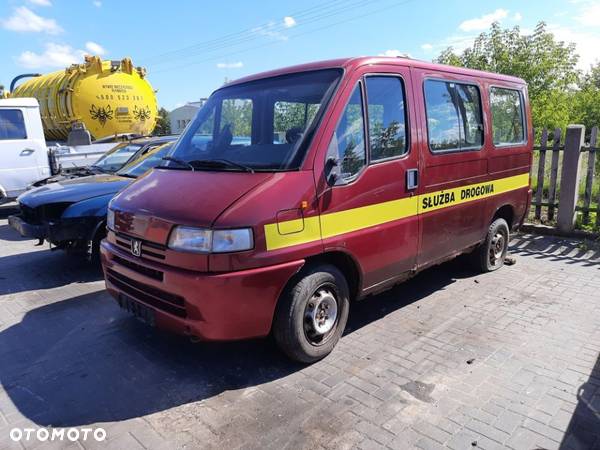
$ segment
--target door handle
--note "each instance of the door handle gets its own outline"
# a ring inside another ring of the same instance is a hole
[[[23,149],[20,153],[20,156],[28,156],[34,153],[35,151],[36,150],[29,148],[25,148],[27,149]]]
[[[406,186],[407,190],[413,190],[417,188],[418,186],[418,179],[419,175],[418,173],[418,169],[414,168],[415,169],[408,169],[406,172]]]

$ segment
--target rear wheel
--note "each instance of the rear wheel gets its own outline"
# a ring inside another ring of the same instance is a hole
[[[509,228],[507,223],[502,217],[494,220],[490,226],[485,240],[474,252],[474,261],[478,269],[484,272],[490,272],[498,269],[504,265],[504,261],[507,253],[509,240]]]
[[[335,266],[323,264],[307,270],[301,274],[297,282],[288,289],[280,299],[273,326],[273,333],[276,343],[291,359],[305,363],[311,363],[323,358],[330,353],[340,338],[345,328],[347,322],[349,306],[349,290],[347,282],[343,274]]]

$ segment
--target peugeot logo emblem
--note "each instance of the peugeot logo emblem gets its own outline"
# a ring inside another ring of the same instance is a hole
[[[131,239],[131,252],[133,256],[140,257],[141,255],[141,246],[142,244],[140,240]]]

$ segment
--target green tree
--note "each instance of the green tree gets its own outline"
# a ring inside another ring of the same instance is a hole
[[[581,74],[576,67],[579,57],[575,50],[575,44],[557,41],[544,22],[539,22],[531,35],[524,35],[518,26],[510,29],[502,29],[498,23],[493,23],[489,32],[478,35],[472,47],[466,49],[460,54],[456,54],[451,47],[443,51],[435,61],[442,63],[516,76],[526,80],[530,97],[534,127],[565,127],[571,119],[572,111],[570,99],[576,91]]]
[[[583,80],[583,85],[589,87],[593,87],[600,90],[600,62],[597,62],[596,65],[591,67],[590,72],[584,75]]]
[[[226,125],[228,125],[234,137],[250,137],[252,128],[252,101],[244,99],[225,99],[222,104],[221,121],[221,130]]]
[[[155,128],[153,132],[154,135],[166,135],[171,134],[170,120],[168,111],[163,107],[161,107],[158,112],[158,115]]]
[[[583,76],[580,85],[580,89],[574,94],[572,104],[573,113],[572,113],[574,121],[586,125],[588,133],[591,131],[592,126],[600,126],[600,63],[597,64],[591,68],[590,72]]]

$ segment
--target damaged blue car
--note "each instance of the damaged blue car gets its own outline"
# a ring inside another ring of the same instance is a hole
[[[8,217],[9,225],[25,237],[38,239],[38,246],[46,241],[50,243],[51,248],[61,249],[71,253],[85,254],[89,260],[95,260],[98,256],[99,244],[106,234],[106,219],[108,203],[114,195],[137,178],[160,164],[174,143],[170,142],[153,149],[140,158],[126,165],[114,174],[102,174],[60,181],[35,188],[21,195],[18,200],[21,213]]]

